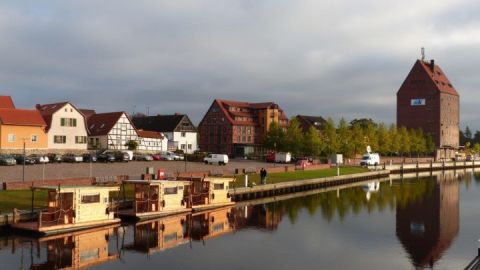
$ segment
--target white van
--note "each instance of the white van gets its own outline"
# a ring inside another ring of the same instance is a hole
[[[380,157],[378,153],[365,153],[360,162],[360,166],[366,166],[379,165],[380,163]]]
[[[203,159],[203,160],[205,164],[211,164],[226,165],[229,161],[228,155],[224,154],[210,154]]]

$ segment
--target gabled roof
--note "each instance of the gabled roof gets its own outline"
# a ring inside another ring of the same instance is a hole
[[[279,117],[282,120],[288,120],[284,112],[276,103],[272,102],[251,103],[247,102],[236,101],[219,99],[215,99],[213,104],[217,103],[229,122],[236,125],[256,125],[255,120],[254,120],[257,116],[257,111],[260,110],[270,108],[274,108],[278,109],[280,114]],[[239,121],[235,120],[235,116],[243,116],[248,117],[253,119],[253,121]],[[227,107],[234,107],[238,108],[247,109],[246,111],[230,111]]]
[[[191,124],[194,129],[195,127],[188,118],[188,116],[184,114],[175,114],[173,115],[162,115],[150,116],[134,117],[132,120],[136,128],[142,130],[162,132],[174,132],[184,118],[185,116]]]
[[[149,138],[164,139],[164,134],[160,132],[151,131],[137,130],[137,133],[139,137],[145,138]]]
[[[45,121],[47,125],[47,131],[50,129],[52,120],[52,115],[66,105],[69,104],[74,108],[84,117],[85,117],[82,112],[75,107],[72,103],[68,102],[58,102],[60,103],[44,104],[42,105],[37,103],[36,108],[40,113]],[[86,120],[85,118],[85,122],[86,124]]]
[[[300,123],[304,132],[307,132],[310,127],[312,126],[316,128],[318,130],[322,130],[326,122],[326,121],[323,117],[319,116],[311,116],[301,115],[297,115],[296,118]]]
[[[28,126],[36,126],[45,127],[46,125],[45,121],[37,110],[33,110],[15,109],[0,108],[0,123],[5,125]]]
[[[93,115],[97,113],[96,112],[95,110],[87,109],[80,109],[80,112],[84,115],[87,120]]]
[[[446,93],[457,96],[460,96],[456,90],[451,83],[448,78],[440,67],[434,63],[434,59],[429,62],[426,62],[422,60],[417,60],[408,75],[407,78],[402,85],[399,91],[403,89],[408,79],[413,73],[417,72],[421,72],[425,75],[424,77],[431,83],[435,85],[435,87],[439,92]]]
[[[15,109],[15,106],[11,97],[9,96],[0,96],[0,108],[13,109]]]
[[[90,136],[98,136],[107,135],[119,120],[123,114],[127,115],[123,112],[111,112],[109,113],[105,113],[95,114],[90,116],[87,121],[87,125]]]

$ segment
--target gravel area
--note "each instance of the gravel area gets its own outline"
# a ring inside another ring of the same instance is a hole
[[[165,168],[167,173],[185,172],[185,162],[181,161],[154,161],[150,162],[140,161],[133,161],[126,163],[111,163],[107,164],[103,163],[82,163],[74,164],[68,163],[39,165],[25,165],[25,181],[48,179],[77,178],[90,177],[90,167],[93,176],[98,177],[102,177],[122,175],[139,176],[146,171],[146,167],[154,167],[155,171],[159,168]],[[271,163],[267,163],[255,161],[243,160],[231,160],[226,166],[208,165],[198,162],[187,162],[187,171],[207,171],[230,170],[255,167],[258,168],[275,166]],[[14,166],[0,166],[0,182],[22,181],[22,165]]]

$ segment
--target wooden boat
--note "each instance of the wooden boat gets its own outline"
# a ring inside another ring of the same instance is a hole
[[[47,190],[47,211],[40,212],[36,222],[24,222],[11,225],[14,230],[24,231],[42,235],[47,235],[63,233],[119,223],[120,219],[115,218],[112,204],[113,198],[110,193],[120,191],[118,186],[61,186],[57,187],[40,187],[35,189]]]
[[[118,211],[118,215],[122,218],[133,218],[138,220],[142,220],[183,213],[192,212],[184,198],[184,193],[188,188],[190,182],[186,181],[148,180],[124,180],[123,185],[130,184],[134,186],[134,197],[133,206],[131,210]]]
[[[185,193],[185,199],[188,203],[188,207],[192,208],[193,212],[203,211],[236,204],[231,199],[229,193],[229,184],[235,180],[233,177],[217,177],[205,176],[207,177],[185,178],[184,180],[188,179],[190,183],[189,188]]]
[[[207,240],[227,234],[232,233],[234,229],[232,225],[232,207],[224,207],[216,209],[210,211],[206,211],[199,213],[193,213],[190,220],[189,229],[189,236],[192,240],[197,241],[203,241]]]

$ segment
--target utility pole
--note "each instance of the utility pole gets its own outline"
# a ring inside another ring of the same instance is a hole
[[[26,151],[26,138],[22,138],[23,142],[23,160],[22,177],[22,182],[25,182],[25,167]]]
[[[187,153],[188,143],[189,142],[185,141],[185,149],[184,153],[185,169],[185,174],[187,171]]]

